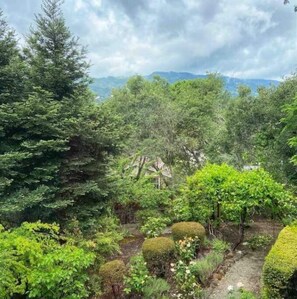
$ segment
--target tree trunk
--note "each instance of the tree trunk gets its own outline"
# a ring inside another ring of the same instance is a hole
[[[245,225],[247,214],[247,208],[243,208],[243,210],[240,218],[239,233],[239,238],[238,242],[234,245],[233,250],[234,250],[242,243],[244,239],[245,229]]]

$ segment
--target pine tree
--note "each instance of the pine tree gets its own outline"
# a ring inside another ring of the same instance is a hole
[[[4,103],[12,99],[12,95],[15,98],[20,98],[24,90],[24,79],[23,81],[24,73],[24,66],[22,62],[15,37],[14,31],[10,29],[3,15],[2,9],[0,11],[0,103]]]
[[[102,211],[107,194],[108,181],[106,175],[106,169],[109,157],[117,149],[118,137],[116,118],[96,104],[94,96],[87,87],[86,64],[77,44],[66,27],[60,8],[62,2],[58,0],[44,0],[43,9],[43,14],[37,17],[37,28],[28,39],[28,46],[25,52],[26,56],[26,67],[24,79],[27,92],[17,99],[11,94],[10,100],[0,106],[0,221],[18,222],[28,220],[66,220],[70,217],[75,217],[81,219],[91,219]],[[16,42],[14,48],[17,54]],[[4,94],[0,92],[0,97]]]
[[[85,48],[81,47],[78,42],[78,38],[74,37],[65,23],[61,8],[63,0],[44,0],[42,7],[43,13],[36,16],[36,28],[31,28],[31,33],[26,41],[28,45],[25,52],[30,71],[31,85],[38,86],[45,90],[53,93],[55,99],[61,100],[64,97],[71,96],[76,91],[85,89],[90,81],[87,72],[89,66],[85,59]]]

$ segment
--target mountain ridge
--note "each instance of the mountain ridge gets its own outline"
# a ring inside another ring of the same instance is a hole
[[[99,99],[104,99],[110,96],[112,89],[116,88],[120,88],[124,86],[130,77],[110,76],[106,76],[108,77],[93,78],[93,82],[90,86],[94,93],[95,93],[101,98]],[[268,79],[245,79],[233,77],[226,76],[222,75],[225,85],[226,89],[233,94],[236,94],[238,85],[246,85],[250,87],[253,93],[257,93],[257,88],[261,86],[266,87],[272,86],[277,86],[280,82],[280,81]],[[166,72],[160,71],[156,71],[148,75],[142,76],[148,80],[152,80],[154,76],[159,76],[167,80],[170,84],[174,83],[178,81],[187,80],[191,80],[199,78],[206,78],[207,75],[198,74],[194,74],[189,72],[176,72],[172,71]]]

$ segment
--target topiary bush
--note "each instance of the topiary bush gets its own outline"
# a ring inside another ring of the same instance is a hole
[[[170,262],[174,257],[175,243],[169,238],[161,237],[154,238],[145,240],[142,246],[142,250],[143,256],[147,264],[149,271],[158,276],[162,276],[165,275],[169,267]]]
[[[178,241],[188,237],[194,238],[198,236],[201,242],[204,240],[205,236],[205,229],[200,223],[196,222],[180,222],[173,225],[172,226],[172,234],[174,241]]]
[[[266,258],[263,270],[263,298],[268,299],[279,299],[283,298],[290,299],[297,298],[297,225],[285,227],[280,233],[276,242],[273,246]]]
[[[99,274],[101,278],[103,283],[104,291],[107,292],[111,291],[116,292],[116,290],[122,287],[125,273],[126,273],[126,267],[123,261],[121,260],[113,260],[102,265],[99,270]]]

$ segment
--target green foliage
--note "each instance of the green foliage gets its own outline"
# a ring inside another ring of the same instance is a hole
[[[73,218],[77,216],[87,222],[102,213],[104,200],[107,196],[109,181],[106,175],[107,165],[110,154],[116,151],[119,138],[117,131],[117,118],[96,104],[94,97],[85,86],[85,63],[75,39],[72,39],[62,16],[59,0],[44,0],[43,14],[37,17],[37,28],[28,39],[25,62],[20,61],[13,34],[1,17],[0,26],[0,53],[4,60],[0,64],[0,74],[3,85],[0,89],[0,177],[0,217],[5,221],[18,224],[25,220],[35,221],[37,219],[48,220]],[[15,79],[20,75],[20,80]]]
[[[81,224],[77,219],[73,219],[67,222],[67,227],[65,230],[65,234],[74,240],[75,244],[92,251],[92,252],[96,253],[95,267],[99,268],[102,264],[109,256],[120,253],[120,248],[119,243],[123,238],[123,232],[119,224],[119,220],[111,214],[102,215],[95,223],[91,230],[87,230],[86,232],[82,230],[85,224]]]
[[[140,225],[144,225],[150,217],[151,218],[162,218],[162,215],[159,209],[144,209],[142,210],[138,210],[135,214],[136,220]]]
[[[9,27],[4,17],[1,8],[0,11],[0,75],[0,104],[6,103],[20,99],[24,93],[25,85],[24,79],[26,71],[17,46],[17,42],[14,31]]]
[[[196,171],[196,173],[188,178],[186,188],[182,189],[182,192],[187,199],[191,215],[191,219],[194,219],[203,223],[213,224],[216,225],[220,223],[222,203],[225,197],[224,184],[232,177],[237,175],[238,173],[233,167],[226,164],[219,165],[213,164],[208,164],[200,170]]]
[[[273,246],[266,258],[263,270],[263,281],[264,285],[263,290],[263,296],[265,299],[296,298],[296,286],[297,260],[297,252],[296,248],[297,244],[297,225],[292,225],[284,228],[280,233],[276,242]]]
[[[149,176],[143,176],[138,179],[133,178],[130,172],[126,170],[126,173],[122,173],[121,177],[117,177],[117,189],[119,192],[117,195],[117,201],[123,204],[128,204],[132,202],[138,204],[140,208],[148,211],[151,210],[155,210],[169,205],[170,190],[166,189],[158,189],[153,181],[153,177]],[[126,167],[130,168],[131,172],[133,169],[133,165],[128,164]]]
[[[226,130],[222,149],[228,162],[241,168],[245,165],[256,165],[260,164],[273,175],[274,178],[285,183],[294,182],[296,178],[296,170],[290,162],[290,158],[294,155],[294,147],[292,150],[287,143],[288,139],[294,136],[294,127],[296,123],[293,118],[294,113],[291,113],[284,107],[292,107],[291,112],[295,109],[293,104],[297,89],[296,81],[297,77],[294,75],[280,83],[278,87],[264,88],[259,89],[259,93],[256,96],[249,93],[240,93],[238,98],[230,101],[224,117]],[[285,118],[285,123],[281,120]]]
[[[229,244],[226,242],[222,240],[216,238],[211,241],[211,245],[212,249],[216,252],[225,253],[229,248],[230,250],[230,244]]]
[[[224,254],[223,252],[215,251],[216,250],[212,251],[204,257],[196,261],[192,262],[190,266],[191,270],[192,273],[198,278],[201,283],[205,285],[207,281],[220,264],[223,262],[224,258]]]
[[[169,218],[161,217],[155,218],[157,217],[149,217],[143,226],[141,226],[140,230],[146,237],[151,238],[157,237],[161,235],[164,230],[170,222],[170,220]]]
[[[188,200],[191,202],[190,207],[194,210],[192,213],[194,219],[198,218],[209,224],[215,223],[219,223],[223,220],[231,221],[240,224],[240,241],[242,241],[244,234],[244,226],[254,213],[281,219],[294,218],[296,211],[296,200],[291,193],[285,190],[284,186],[274,181],[270,174],[263,169],[259,169],[247,171],[237,171],[232,167],[225,165],[209,165],[203,169],[196,172],[192,177],[188,178],[187,185],[182,191]]]
[[[148,284],[149,278],[149,274],[148,270],[146,266],[146,262],[141,254],[131,257],[130,262],[129,270],[127,275],[125,276],[124,281],[125,288],[124,291],[127,294],[142,294],[144,291],[145,286]]]
[[[222,80],[217,75],[210,75],[205,79],[179,82],[171,86],[164,80],[156,76],[152,81],[148,81],[139,76],[131,78],[123,88],[114,91],[111,98],[106,102],[106,107],[121,118],[126,126],[126,130],[129,134],[125,140],[127,147],[127,153],[139,154],[144,157],[154,161],[158,156],[173,170],[178,174],[171,179],[161,177],[167,186],[181,179],[180,177],[189,172],[194,168],[203,164],[206,155],[216,156],[214,144],[217,140],[222,122],[222,118],[218,117],[222,102],[228,97],[223,88]]]
[[[173,220],[178,221],[187,221],[191,220],[192,216],[192,212],[190,206],[188,198],[184,197],[178,197],[173,200],[170,207],[171,209],[171,213]]]
[[[170,286],[166,281],[166,280],[159,278],[150,277],[147,282],[143,289],[143,298],[146,299],[165,299],[170,297],[167,297]]]
[[[23,223],[21,227],[15,229],[10,231],[2,231],[0,234],[0,262],[1,266],[0,281],[0,292],[1,298],[11,298],[12,295],[22,295],[27,294],[28,298],[46,298],[50,299],[67,298],[85,298],[89,295],[85,285],[88,279],[86,271],[94,261],[95,255],[83,249],[73,245],[71,240],[60,239],[59,230],[59,226],[37,222],[38,223]]]
[[[88,65],[85,60],[85,49],[78,44],[78,39],[72,35],[65,23],[61,8],[62,0],[44,0],[42,6],[42,14],[37,15],[35,21],[35,27],[32,28],[30,34],[27,39],[27,46],[24,51],[29,69],[30,81],[30,86],[38,86],[47,91],[51,92],[55,99],[61,100],[64,97],[72,97],[76,91],[80,91],[86,88],[89,81],[87,73]]]
[[[142,250],[143,256],[147,264],[148,269],[155,275],[163,275],[166,273],[169,263],[174,256],[174,252],[175,246],[174,242],[170,239],[165,237],[156,237],[158,238],[146,239],[142,246]]]
[[[121,260],[114,260],[106,263],[101,266],[99,270],[99,274],[102,280],[104,286],[104,290],[106,291],[110,291],[114,285],[122,285],[124,280],[124,276],[126,272],[126,267],[123,261]]]
[[[255,235],[246,242],[248,242],[248,246],[253,250],[258,250],[266,247],[270,244],[273,239],[271,235],[262,235],[258,234],[260,235]]]
[[[175,241],[182,240],[187,237],[195,238],[197,237],[199,238],[201,242],[203,242],[205,235],[205,230],[203,226],[200,223],[196,222],[180,222],[172,225],[172,234],[173,238]]]

